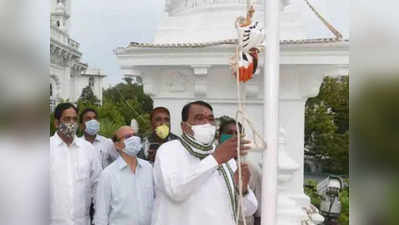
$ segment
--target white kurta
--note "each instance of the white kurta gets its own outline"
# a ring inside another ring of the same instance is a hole
[[[56,133],[50,139],[50,225],[90,225],[89,210],[91,201],[94,196],[95,187],[101,168],[96,151],[92,145],[88,142],[75,136],[73,143],[68,147]]]
[[[154,167],[154,176],[156,197],[154,205],[154,211],[152,217],[152,225],[233,225],[235,224],[230,196],[222,173],[218,170],[218,165],[212,154],[201,160],[189,153],[178,140],[173,140],[160,146],[157,152]],[[257,202],[253,193],[250,189],[249,192],[244,198],[245,215],[251,215],[257,210]],[[233,171],[237,170],[234,159],[228,162]],[[234,186],[232,190],[235,195]]]

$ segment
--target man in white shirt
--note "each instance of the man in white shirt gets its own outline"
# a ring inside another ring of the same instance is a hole
[[[141,141],[138,136],[134,136],[134,132],[132,128],[127,126],[122,126],[115,134],[113,138],[116,148],[120,154],[119,158],[102,171],[99,181],[96,194],[95,214],[94,221],[96,225],[151,225],[151,215],[153,206],[154,192],[153,188],[152,167],[149,162],[136,157],[137,153],[141,150]]]
[[[158,149],[154,165],[154,176],[156,196],[152,218],[152,225],[235,225],[236,214],[238,206],[237,201],[238,178],[237,167],[234,159],[237,155],[237,138],[233,137],[217,147],[214,144],[216,127],[212,108],[207,102],[197,101],[185,105],[182,111],[182,121],[181,126],[183,134],[179,140],[175,140],[165,143]],[[244,216],[252,215],[257,210],[257,202],[253,192],[247,187],[250,175],[247,165],[242,164],[242,180]],[[240,151],[242,155],[246,154],[248,147],[241,145]],[[246,144],[249,142],[242,139],[241,144]]]
[[[249,216],[245,217],[245,221],[247,225],[260,225],[261,208],[261,193],[262,177],[261,170],[258,165],[252,162],[248,161],[247,163],[251,175],[249,181],[249,186],[254,193],[258,203],[258,208],[254,215]],[[219,144],[220,144],[238,134],[236,125],[236,121],[232,118],[225,116],[224,115],[224,119],[221,121],[218,134],[219,134],[218,139]],[[238,123],[238,126],[240,130],[240,134],[243,134],[242,124]],[[244,225],[243,217],[240,217],[239,225]]]
[[[71,103],[61,103],[56,108],[54,113],[56,132],[50,139],[50,220],[50,225],[87,225],[90,223],[89,212],[90,205],[95,191],[96,181],[101,169],[99,160],[93,146],[88,142],[76,137],[76,132],[78,127],[77,120],[78,109]]]
[[[97,111],[92,108],[87,108],[82,111],[79,118],[81,130],[83,131],[83,135],[81,138],[93,144],[94,148],[98,153],[102,168],[103,169],[105,168],[115,160],[117,159],[119,155],[115,148],[113,143],[111,139],[105,137],[98,134],[100,127],[100,123],[98,122],[98,118]]]
[[[97,115],[98,115],[96,110],[92,108],[85,108],[80,114],[79,119],[80,123],[80,127],[84,135],[80,138],[89,142],[93,145],[97,153],[101,166],[102,170],[114,161],[119,155],[115,149],[112,140],[98,134],[100,130],[100,124],[98,121]],[[90,220],[93,221],[94,211],[94,207],[91,203],[90,212]]]

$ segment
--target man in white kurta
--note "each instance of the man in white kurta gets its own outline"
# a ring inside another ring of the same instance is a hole
[[[180,140],[175,140],[162,144],[157,153],[154,165],[154,179],[156,196],[152,218],[152,225],[234,225],[237,206],[237,186],[236,165],[233,159],[236,155],[237,139],[233,138],[217,148],[213,145],[215,133],[213,112],[211,106],[204,102],[195,102],[186,105],[183,109],[182,116],[182,126],[183,134]],[[251,215],[257,210],[257,201],[252,191],[247,187],[249,177],[244,175],[249,173],[243,171],[243,182],[246,192],[243,199],[244,215]],[[248,148],[240,147],[244,151]]]
[[[50,200],[50,225],[90,225],[89,211],[90,205],[93,198],[97,179],[101,169],[97,154],[93,146],[88,142],[82,139],[77,138],[75,134],[77,127],[77,109],[71,103],[61,103],[55,110],[55,119],[57,131],[50,139],[50,188],[49,192]]]

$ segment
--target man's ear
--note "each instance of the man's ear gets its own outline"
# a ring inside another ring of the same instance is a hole
[[[182,121],[184,122],[181,122],[181,128],[183,132],[183,133],[187,134],[191,136],[193,136],[193,132],[190,126],[188,126],[186,122]]]
[[[184,122],[182,122],[180,123],[181,127],[182,133],[185,133],[185,127]]]
[[[125,147],[124,143],[123,143],[119,141],[114,143],[115,147],[115,149],[119,152],[121,152],[124,147]]]
[[[84,131],[85,127],[84,123],[80,123],[80,130],[83,131]]]
[[[56,129],[57,129],[60,123],[58,119],[54,119],[54,125]]]

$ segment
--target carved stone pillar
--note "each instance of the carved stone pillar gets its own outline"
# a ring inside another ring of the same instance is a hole
[[[287,141],[287,137],[286,133],[284,129],[280,128],[279,143],[279,151],[278,174],[278,198],[277,225],[285,225],[300,224],[301,220],[306,216],[305,212],[299,207],[295,200],[291,199],[290,196],[295,191],[295,187],[290,182],[294,178],[294,174],[299,170],[299,165],[287,154],[286,149]]]
[[[304,141],[305,119],[305,104],[307,99],[318,94],[323,78],[328,71],[331,71],[331,67],[323,65],[319,66],[311,65],[297,65],[293,66],[285,66],[281,68],[280,85],[280,126],[289,131],[286,135],[286,141],[284,145],[285,149],[281,151],[282,156],[288,164],[297,165],[297,169],[291,171],[291,178],[285,180],[285,183],[281,183],[281,179],[279,175],[279,191],[279,202],[277,211],[281,222],[280,224],[294,224],[299,225],[306,220],[308,224],[316,224],[320,222],[320,218],[317,212],[309,216],[308,211],[311,206],[309,197],[304,192]],[[296,209],[293,208],[291,200],[295,201]]]

